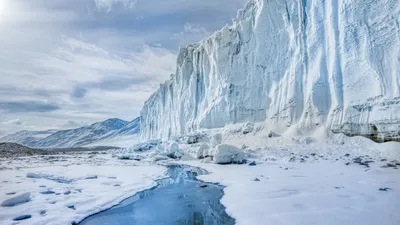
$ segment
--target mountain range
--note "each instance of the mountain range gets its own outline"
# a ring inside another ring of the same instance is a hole
[[[135,135],[140,132],[140,118],[136,118],[130,122],[115,118],[111,118],[104,121],[95,123],[88,126],[84,126],[76,129],[60,130],[34,131],[22,131],[0,138],[0,142],[11,142],[20,144],[34,148],[60,148],[79,147],[88,145],[92,145],[98,142],[121,136]]]

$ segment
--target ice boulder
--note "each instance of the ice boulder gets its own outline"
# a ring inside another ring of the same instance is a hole
[[[243,134],[247,134],[253,132],[254,128],[254,124],[250,122],[247,123],[243,126],[242,131]]]
[[[176,142],[173,142],[169,143],[168,147],[168,151],[175,151],[179,150],[179,144]]]
[[[268,137],[271,138],[276,137],[280,137],[280,135],[272,131],[269,131],[268,133]]]
[[[203,144],[199,146],[197,158],[200,159],[204,158],[209,156],[209,150],[210,148],[208,144]]]
[[[191,133],[187,135],[181,136],[176,138],[172,138],[172,140],[174,140],[178,142],[178,143],[185,144],[191,144],[189,145],[196,144],[202,142],[209,142],[209,138],[207,134],[205,133],[195,132],[197,133]]]
[[[161,142],[160,140],[150,140],[142,143],[140,143],[138,144],[133,147],[133,151],[138,152],[142,152],[151,150],[162,143]]]
[[[164,160],[168,160],[169,158],[163,155],[157,155],[152,159],[156,162]]]
[[[28,202],[30,199],[30,194],[31,193],[27,192],[8,199],[2,202],[1,205],[1,206],[6,207],[10,207],[23,203]]]
[[[197,158],[198,159],[202,159],[208,156],[209,154],[209,150],[210,148],[208,144],[203,143],[203,144],[196,145],[189,148],[188,147],[187,153],[193,157]]]
[[[167,155],[169,158],[176,159],[180,158],[184,155],[180,149],[179,148],[179,144],[176,142],[171,142],[168,146],[167,151]]]
[[[222,135],[219,133],[212,135],[211,140],[211,144],[214,146],[216,146],[222,143]]]
[[[159,153],[163,153],[166,152],[166,147],[168,147],[164,145],[166,144],[159,144],[161,145],[157,145],[155,149],[155,151]]]
[[[217,146],[216,147],[214,154],[214,163],[219,164],[228,164],[235,163],[240,164],[244,162],[244,152],[243,152],[238,148],[237,147],[225,144],[221,144]]]
[[[187,138],[187,144],[195,144],[201,142],[207,142],[208,140],[207,135],[200,133],[196,133],[194,134],[190,134]]]
[[[207,157],[203,159],[200,161],[203,163],[211,163],[211,157]]]

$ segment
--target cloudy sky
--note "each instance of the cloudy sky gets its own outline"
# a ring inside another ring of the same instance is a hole
[[[178,47],[193,42],[199,41],[224,25],[229,24],[239,8],[243,7],[245,0],[35,0],[0,0],[0,136],[23,129],[32,130],[59,129],[73,128],[113,117],[130,120],[138,116],[144,102],[175,69],[175,59]]]

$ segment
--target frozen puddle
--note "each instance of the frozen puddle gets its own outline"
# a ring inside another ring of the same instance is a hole
[[[222,187],[214,184],[204,183],[196,179],[197,175],[206,174],[205,170],[188,166],[172,165],[167,167],[170,178],[159,180],[156,188],[138,193],[132,197],[125,200],[120,204],[112,208],[89,217],[82,221],[79,225],[100,225],[104,224],[111,225],[125,225],[137,224],[144,225],[148,224],[155,225],[159,224],[162,225],[168,224],[175,225],[231,225],[235,224],[235,220],[227,215],[224,206],[219,203],[223,195]]]

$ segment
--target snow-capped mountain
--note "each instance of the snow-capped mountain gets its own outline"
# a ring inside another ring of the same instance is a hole
[[[128,123],[123,127],[116,132],[115,131],[114,136],[121,136],[137,134],[140,132],[140,117],[136,118]]]
[[[58,131],[58,130],[37,131],[29,131],[23,130],[25,131],[20,131],[16,133],[0,138],[0,142],[5,142],[18,143],[27,146],[34,146],[38,143],[37,142],[46,137]]]
[[[113,135],[114,133],[129,123],[123,120],[117,119],[109,119],[102,122],[95,123],[91,125],[75,129],[59,131],[43,139],[38,142],[36,147],[47,148],[55,148],[66,147],[81,146],[95,142],[104,139]]]
[[[232,26],[227,26],[207,39],[195,44],[180,49],[177,59],[177,70],[170,80],[160,86],[159,90],[150,97],[141,112],[141,135],[142,139],[161,138],[184,134],[202,128],[211,128],[222,127],[231,123],[265,121],[265,127],[270,130],[281,133],[289,131],[303,134],[318,129],[327,131],[342,132],[349,135],[364,135],[372,138],[383,137],[388,139],[399,137],[400,126],[400,2],[396,0],[367,1],[363,0],[342,1],[332,0],[251,0],[238,14]]]
[[[140,118],[137,118],[130,122],[119,119],[113,118],[87,126],[82,127],[75,129],[52,131],[22,131],[5,137],[0,139],[0,142],[13,142],[23,144],[30,147],[41,148],[63,148],[84,146],[116,137],[138,134],[140,131]]]

